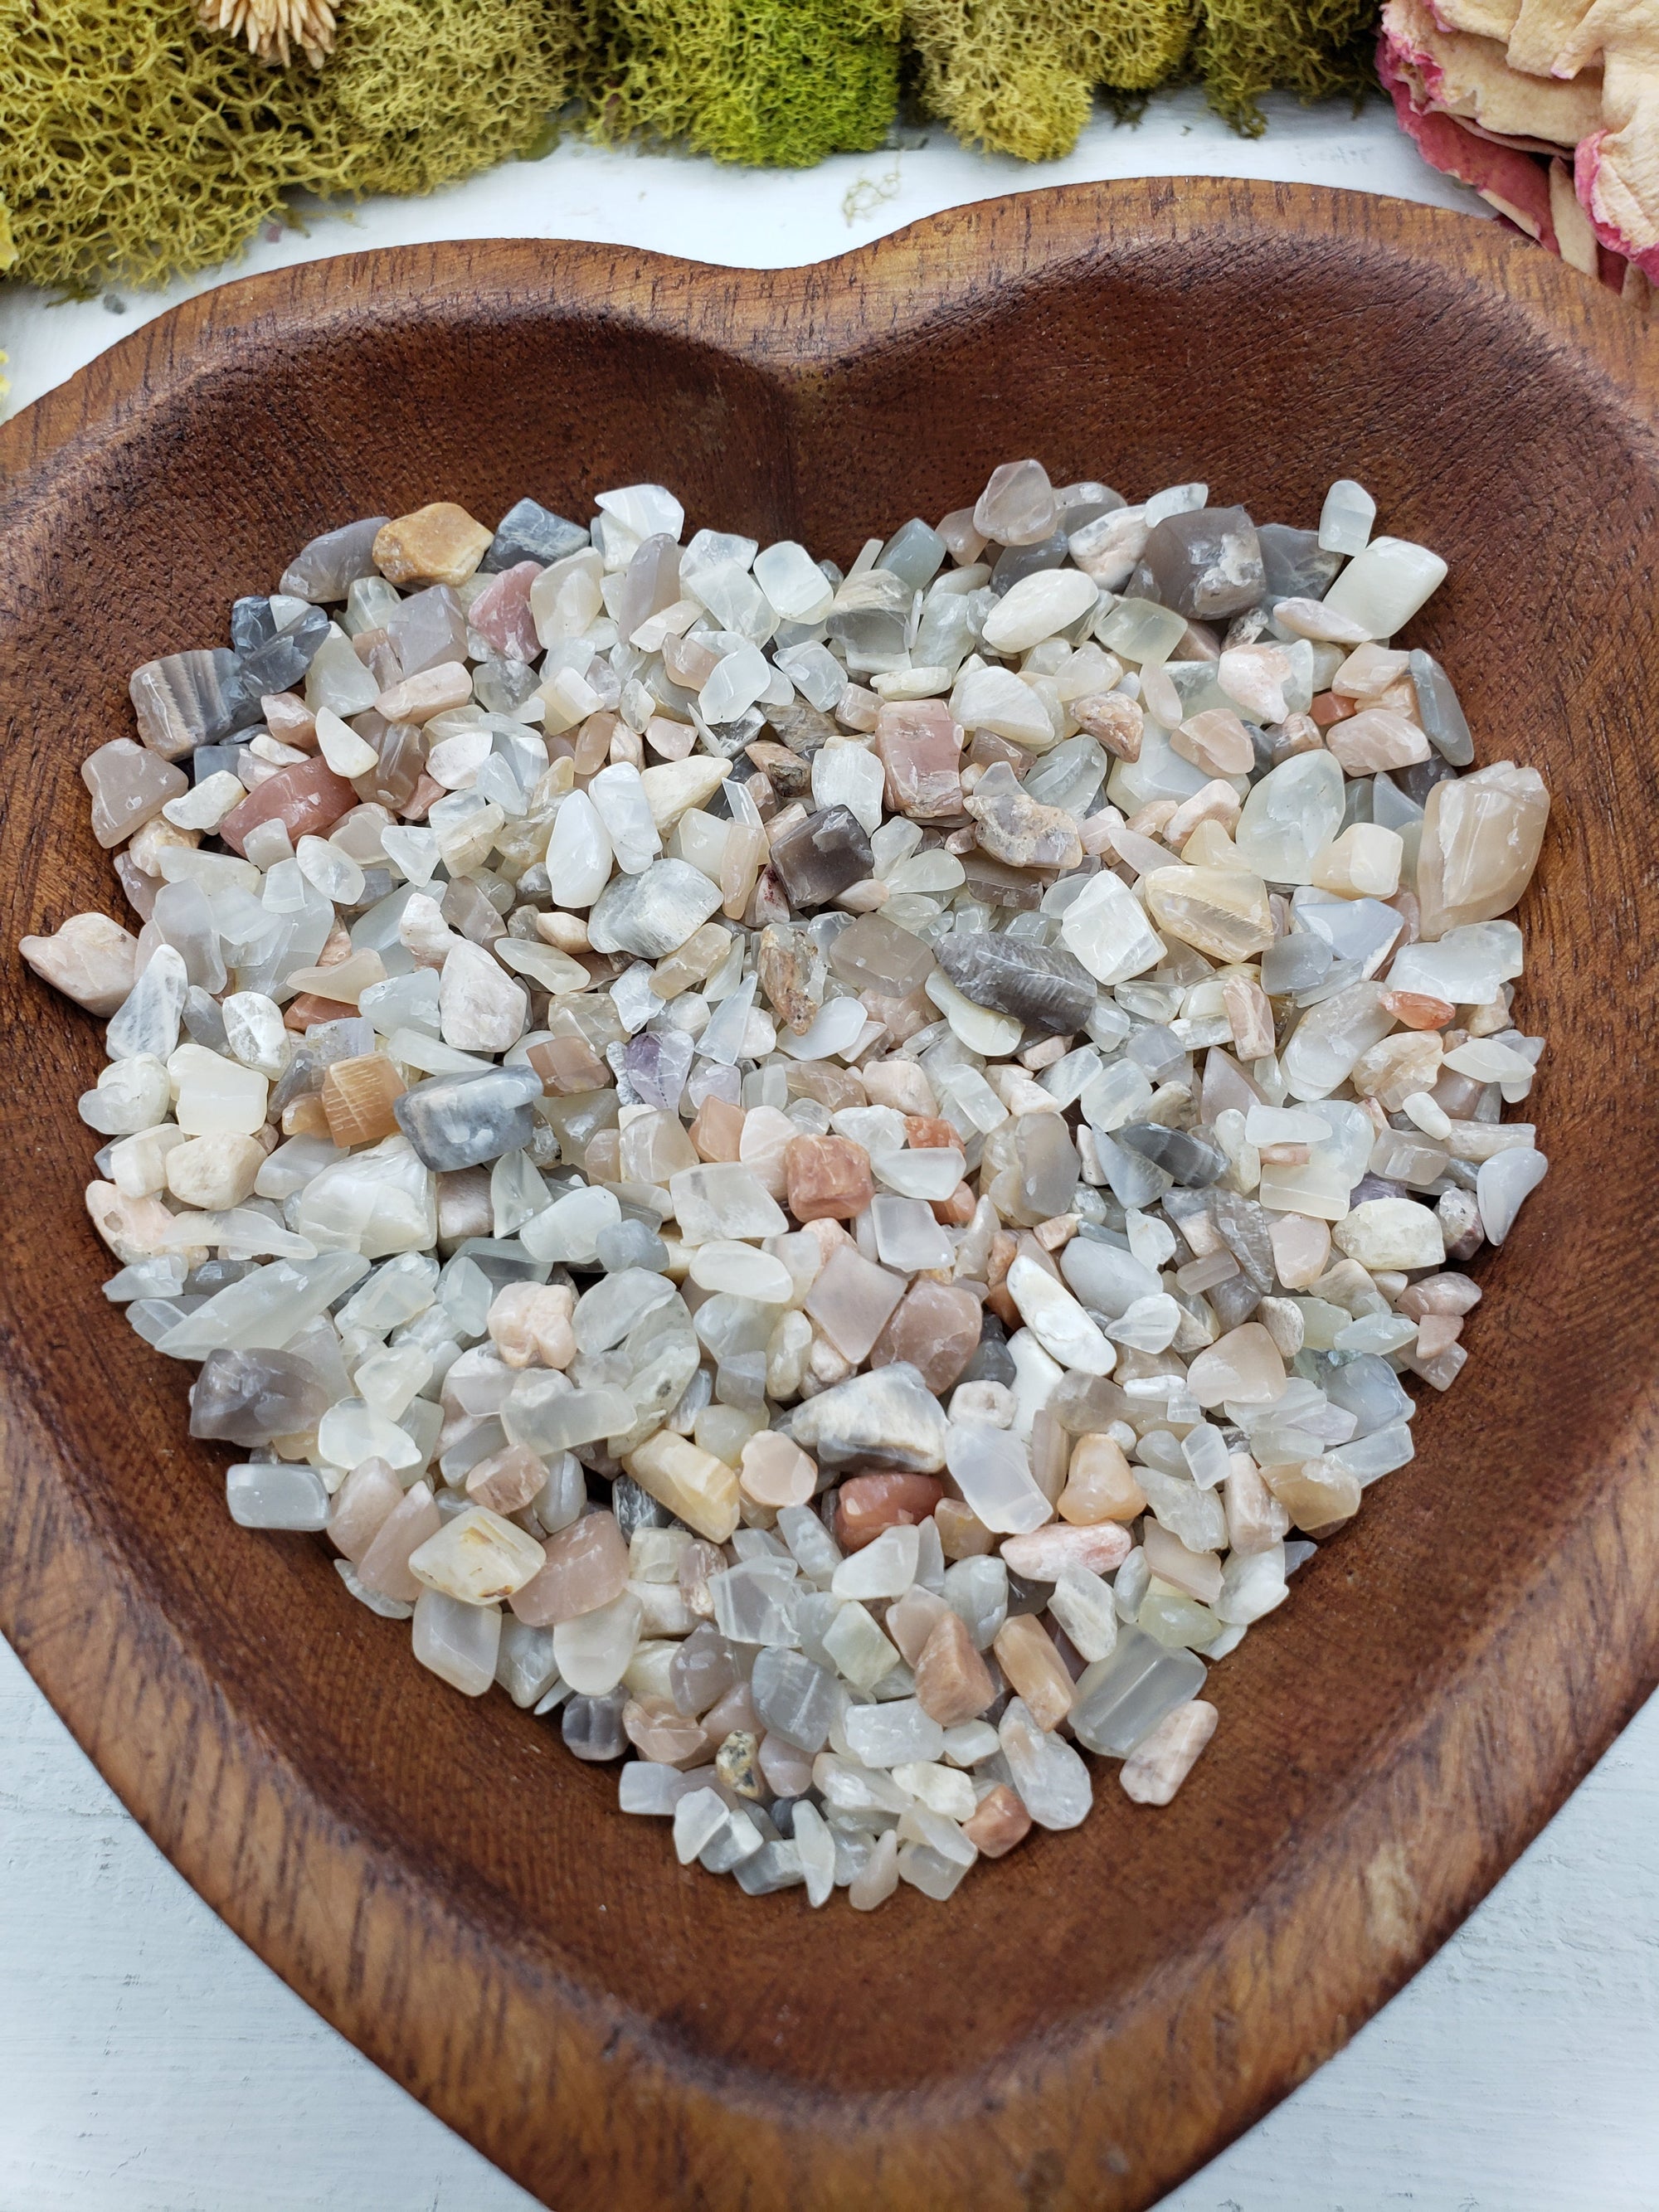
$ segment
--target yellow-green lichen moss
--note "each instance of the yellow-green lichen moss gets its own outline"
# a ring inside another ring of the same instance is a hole
[[[682,145],[724,162],[806,167],[831,152],[870,150],[883,143],[897,105],[900,0],[611,0],[611,68],[595,100],[595,129],[606,138],[641,137]]]
[[[0,196],[9,208],[17,258],[10,273],[21,280],[82,290],[112,278],[148,284],[231,258],[290,188],[331,195],[421,191],[492,165],[526,147],[569,93],[582,22],[568,0],[348,0],[335,54],[319,75],[301,63],[284,70],[257,63],[228,38],[199,27],[189,0],[0,0]]]
[[[1379,0],[1206,0],[1193,46],[1193,64],[1206,83],[1210,104],[1236,128],[1255,136],[1266,126],[1256,102],[1269,89],[1288,90],[1305,100],[1345,94],[1357,101],[1376,87],[1374,62]]]
[[[1194,28],[1192,0],[908,0],[905,27],[920,62],[919,90],[924,105],[966,141],[1031,161],[1069,153],[1088,117],[1097,87],[1132,93],[1150,89],[1178,71]]]
[[[1376,83],[1370,63],[1380,0],[907,0],[906,33],[918,62],[918,88],[923,104],[966,141],[1030,161],[1054,158],[1072,150],[1098,90],[1121,109],[1122,98],[1186,75],[1203,81],[1212,106],[1239,130],[1255,134],[1264,127],[1257,101],[1270,88],[1284,88],[1308,100],[1338,94],[1359,98]]]

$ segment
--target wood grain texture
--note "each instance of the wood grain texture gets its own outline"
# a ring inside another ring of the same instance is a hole
[[[1015,451],[1138,491],[1199,472],[1264,519],[1309,520],[1333,475],[1365,480],[1395,532],[1434,543],[1453,574],[1418,629],[1461,685],[1483,760],[1511,753],[1543,769],[1558,805],[1527,923],[1524,1025],[1554,1040],[1536,1110],[1555,1168],[1488,1274],[1466,1376],[1419,1417],[1419,1455],[1298,1578],[1293,1601],[1213,1676],[1223,1733],[1173,1808],[1150,1816],[1109,1788],[1084,1829],[1035,1841],[942,1910],[907,1891],[868,1923],[677,1872],[655,1825],[617,1817],[611,1773],[582,1767],[504,1700],[467,1705],[410,1665],[401,1639],[341,1596],[319,1548],[230,1528],[216,1456],[184,1439],[185,1372],[158,1361],[108,1312],[79,1200],[88,1146],[72,1103],[98,1064],[94,1030],[7,960],[0,1019],[16,1073],[0,1297],[7,1365],[0,1484],[0,1625],[129,1807],[237,1932],[371,2056],[560,2212],[625,2207],[1143,2207],[1328,2055],[1440,1942],[1571,1788],[1659,1674],[1653,1347],[1644,1326],[1653,1010],[1640,942],[1654,928],[1649,728],[1659,691],[1650,560],[1659,515],[1658,351],[1650,331],[1550,258],[1459,218],[1291,187],[1133,184],[1031,195],[941,217],[827,267],[735,275],[597,248],[493,244],[368,255],[224,288],[149,327],[0,434],[7,562],[0,582],[0,928],[7,941],[111,897],[76,768],[92,744],[125,727],[125,675],[139,659],[218,635],[232,594],[267,586],[295,543],[347,515],[449,495],[491,517],[526,489],[568,512],[608,483],[667,476],[701,523],[798,537],[845,559],[869,526],[962,504]]]

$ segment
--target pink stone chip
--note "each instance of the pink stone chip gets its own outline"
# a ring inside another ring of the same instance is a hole
[[[262,696],[260,704],[267,728],[281,743],[306,752],[315,752],[318,744],[314,714],[295,693],[286,692]]]
[[[396,1602],[413,1604],[419,1599],[422,1587],[410,1571],[409,1560],[413,1553],[439,1532],[442,1524],[430,1486],[422,1480],[414,1485],[383,1522],[357,1565],[358,1578],[366,1590]]]
[[[577,1619],[610,1604],[623,1592],[629,1576],[629,1552],[612,1513],[596,1510],[547,1540],[545,1565],[508,1601],[515,1615],[530,1626],[546,1627]]]
[[[355,1565],[360,1565],[382,1528],[404,1498],[403,1489],[387,1462],[375,1456],[362,1462],[348,1474],[333,1499],[326,1534],[342,1554]]]
[[[1032,1828],[1031,1816],[1015,1791],[1006,1784],[999,1784],[982,1799],[974,1814],[963,1826],[963,1833],[974,1843],[982,1857],[997,1859],[1015,1847]]]
[[[1054,1729],[1068,1713],[1074,1698],[1074,1685],[1053,1638],[1034,1615],[1020,1613],[1007,1620],[995,1638],[994,1649],[997,1661],[1012,1687],[1024,1702],[1039,1727],[1046,1731]]]
[[[1045,1583],[1054,1582],[1066,1565],[1079,1566],[1101,1576],[1114,1572],[1127,1557],[1132,1547],[1129,1532],[1118,1522],[1109,1520],[1089,1525],[1051,1525],[1027,1534],[1011,1536],[1002,1545],[1002,1556],[1010,1571],[1024,1578]]]
[[[623,1729],[642,1758],[659,1764],[676,1765],[690,1759],[708,1748],[708,1739],[701,1723],[695,1717],[681,1715],[670,1702],[659,1698],[630,1699],[623,1710]]]
[[[796,1135],[783,1148],[782,1161],[788,1208],[802,1224],[820,1218],[854,1219],[870,1205],[874,1191],[868,1153],[862,1146],[843,1137]]]
[[[1430,750],[1427,737],[1420,727],[1401,714],[1382,708],[1369,708],[1331,726],[1327,736],[1327,747],[1349,777],[1388,771],[1427,760]]]
[[[874,749],[886,772],[885,798],[888,809],[921,821],[954,818],[961,814],[963,798],[959,764],[964,734],[941,699],[884,702],[878,712]]]
[[[324,836],[337,820],[358,805],[358,795],[349,782],[337,776],[320,757],[277,770],[226,817],[218,833],[236,854],[244,854],[247,834],[262,822],[275,818],[283,820],[295,847],[303,836]]]
[[[897,1646],[906,1663],[915,1668],[919,1663],[934,1630],[945,1618],[957,1618],[945,1599],[919,1584],[915,1584],[889,1607],[884,1624],[886,1633]]]
[[[860,1549],[891,1526],[918,1524],[933,1512],[945,1497],[943,1484],[933,1476],[897,1471],[855,1476],[842,1483],[838,1495],[835,1535],[845,1552]]]
[[[949,1389],[957,1381],[980,1343],[984,1319],[978,1298],[963,1288],[919,1279],[913,1283],[871,1351],[870,1364],[873,1368],[905,1361],[915,1366],[927,1388],[937,1395]]]
[[[1220,1596],[1223,1586],[1220,1557],[1212,1551],[1195,1552],[1171,1532],[1149,1519],[1143,1537],[1147,1566],[1152,1575],[1200,1604],[1212,1605]]]
[[[963,1620],[952,1610],[935,1623],[915,1665],[917,1698],[924,1712],[944,1727],[956,1726],[978,1717],[993,1701],[997,1692],[990,1671],[975,1646]]]
[[[525,1446],[512,1444],[479,1462],[466,1475],[466,1492],[474,1503],[504,1516],[517,1512],[532,1504],[548,1481],[548,1466]]]
[[[542,647],[529,610],[530,588],[542,571],[537,563],[525,561],[500,573],[473,601],[468,615],[469,626],[505,657],[528,663],[538,654]]]

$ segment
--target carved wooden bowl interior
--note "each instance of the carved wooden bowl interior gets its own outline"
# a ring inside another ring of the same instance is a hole
[[[738,274],[599,247],[490,242],[349,257],[229,286],[151,323],[0,434],[0,722],[5,739],[1,1004],[7,1078],[0,1622],[83,1746],[178,1867],[252,1948],[371,2057],[559,2212],[653,2208],[1140,2208],[1326,2057],[1441,1942],[1559,1802],[1653,1681],[1659,1660],[1653,1425],[1651,967],[1657,348],[1642,320],[1543,253],[1468,218],[1298,187],[1132,183],[1036,194],[950,214],[823,267]],[[994,463],[1028,453],[1130,495],[1198,476],[1264,520],[1310,523],[1333,477],[1363,479],[1390,532],[1434,544],[1452,574],[1409,635],[1445,658],[1486,760],[1534,762],[1555,793],[1546,857],[1524,905],[1523,1026],[1551,1038],[1534,1108],[1553,1171],[1484,1274],[1465,1375],[1418,1418],[1419,1455],[1296,1579],[1291,1601],[1212,1675],[1218,1736],[1168,1811],[1130,1806],[1104,1766],[1085,1826],[1032,1839],[940,1907],[906,1889],[869,1918],[678,1869],[663,1824],[618,1814],[614,1768],[584,1766],[504,1698],[465,1701],[412,1663],[407,1636],[346,1599],[318,1540],[240,1532],[225,1514],[222,1450],[185,1438],[186,1370],[149,1352],[100,1295],[110,1267],[81,1205],[94,1140],[74,1112],[100,1061],[95,1025],[21,969],[15,939],[118,896],[88,830],[80,759],[130,726],[126,675],[148,656],[220,640],[233,595],[268,589],[300,542],[349,517],[450,497],[491,522],[523,492],[577,514],[608,484],[664,478],[705,522],[851,557],[866,532],[972,501]]]

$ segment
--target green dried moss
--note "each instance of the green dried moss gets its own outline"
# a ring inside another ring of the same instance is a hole
[[[640,137],[680,144],[723,162],[807,167],[833,152],[871,150],[882,143],[897,108],[901,0],[612,0],[611,64],[595,102],[595,131],[611,139]]]
[[[908,0],[905,29],[919,58],[919,92],[925,106],[966,141],[1030,161],[1070,153],[1099,89],[1121,110],[1123,98],[1185,74],[1203,80],[1212,105],[1236,127],[1255,136],[1265,126],[1256,100],[1271,88],[1288,88],[1307,100],[1340,93],[1359,97],[1376,82],[1370,63],[1380,0]]]
[[[1192,35],[1192,0],[908,0],[905,29],[920,60],[919,92],[925,107],[945,119],[958,137],[1030,161],[1069,153],[1090,113],[1096,87],[1144,93],[1178,70]]]
[[[527,147],[570,90],[585,26],[568,0],[348,0],[336,52],[324,70],[270,69],[196,22],[190,0],[0,0],[0,197],[10,209],[18,279],[82,291],[112,278],[147,284],[230,258],[293,188],[328,195],[422,191],[491,165]]]
[[[570,0],[346,0],[337,50],[321,73],[293,70],[295,124],[322,156],[306,188],[317,192],[423,192],[526,150],[574,88],[584,40],[583,21]]]
[[[1266,127],[1256,101],[1271,88],[1288,90],[1306,100],[1345,94],[1358,101],[1376,88],[1374,61],[1380,0],[1205,0],[1202,21],[1194,41],[1193,63],[1206,85],[1210,104],[1238,130],[1255,137]]]

